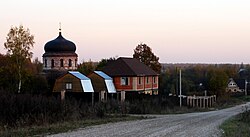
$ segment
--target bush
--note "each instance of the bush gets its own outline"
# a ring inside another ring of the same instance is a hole
[[[66,100],[62,101],[58,98],[51,96],[49,97],[40,95],[20,94],[11,94],[4,92],[0,92],[0,124],[1,128],[12,128],[25,126],[38,125],[54,123],[64,121],[72,121],[81,119],[86,117],[94,117],[94,112],[98,116],[105,115],[100,112],[101,108],[96,111],[92,108],[91,104],[85,103],[78,101],[73,98],[67,98]]]

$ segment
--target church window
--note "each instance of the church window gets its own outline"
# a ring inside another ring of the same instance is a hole
[[[73,60],[69,59],[69,67],[72,67],[72,61]]]
[[[63,67],[64,66],[63,59],[60,59],[60,67]]]
[[[52,58],[51,63],[51,68],[54,68],[54,60]]]
[[[47,68],[47,60],[46,58],[44,63],[46,68]]]

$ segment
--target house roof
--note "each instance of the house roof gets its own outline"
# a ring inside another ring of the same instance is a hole
[[[90,80],[90,79],[79,72],[77,71],[68,71],[69,73],[81,80]]]
[[[95,73],[99,76],[103,78],[107,89],[108,93],[116,93],[116,89],[113,82],[113,79],[109,76],[103,72],[101,71],[94,71],[94,73]]]
[[[108,62],[106,66],[103,69],[104,72],[110,76],[150,76],[159,75],[156,72],[144,64],[142,63],[138,60],[134,58],[129,58],[121,57],[117,59],[118,60]]]
[[[90,79],[79,72],[77,71],[69,71],[68,73],[74,76],[80,80],[81,82],[82,87],[84,92],[94,92],[92,84]]]
[[[94,71],[94,73],[95,73],[101,77],[106,80],[112,80],[112,78],[103,72],[101,71]]]
[[[239,88],[241,89],[245,89],[245,79],[236,79],[235,81]]]

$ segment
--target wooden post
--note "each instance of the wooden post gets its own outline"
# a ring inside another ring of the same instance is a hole
[[[121,102],[124,102],[125,100],[125,91],[121,91]]]
[[[65,99],[65,92],[67,91],[63,90],[61,92],[61,100],[64,101]]]
[[[203,100],[203,108],[206,108],[205,99],[204,97]]]
[[[200,101],[199,104],[200,109],[202,106],[202,99],[201,97],[199,101]]]
[[[92,92],[92,108],[94,105],[94,92]]]
[[[105,91],[101,91],[101,95],[100,100],[103,102],[105,98]]]
[[[195,107],[195,98],[193,96],[192,101],[193,107]]]
[[[106,102],[108,99],[108,91],[106,91],[105,94],[106,95],[105,100]]]
[[[212,97],[210,95],[210,107],[212,107]]]

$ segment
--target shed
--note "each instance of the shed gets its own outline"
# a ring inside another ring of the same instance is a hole
[[[102,100],[107,100],[108,96],[108,93],[113,95],[113,93],[116,93],[116,91],[113,81],[113,79],[109,76],[103,72],[101,71],[94,71],[93,73],[88,76],[91,80],[93,84],[93,87],[95,92],[99,92],[99,99]]]
[[[56,80],[53,90],[53,92],[59,92],[63,91],[70,92],[94,92],[92,84],[90,79],[84,75],[77,71],[68,71],[68,73],[62,76],[57,79]]]

